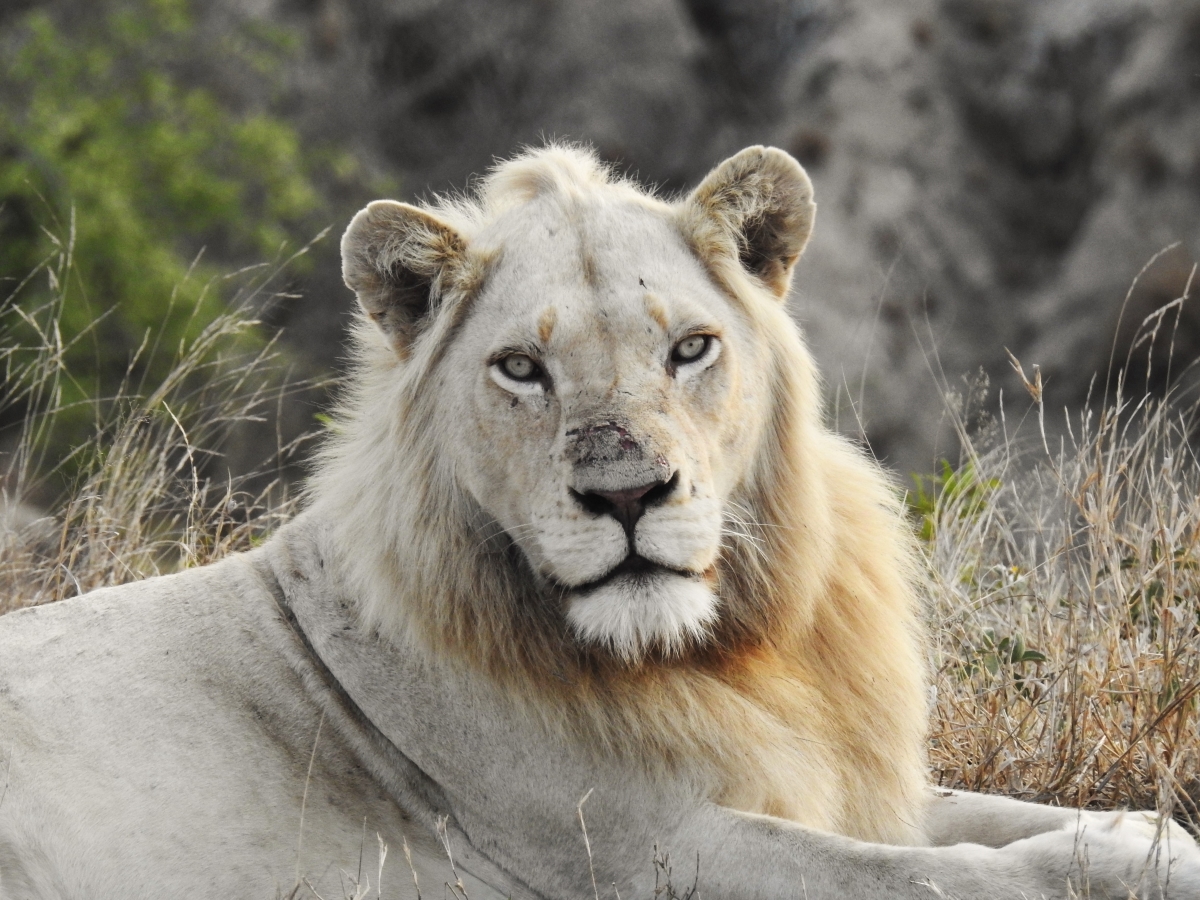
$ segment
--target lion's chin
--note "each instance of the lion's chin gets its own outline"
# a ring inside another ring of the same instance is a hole
[[[596,586],[576,593],[568,602],[567,619],[576,636],[585,643],[601,645],[628,661],[637,661],[652,647],[671,655],[680,652],[687,646],[704,640],[717,616],[718,599],[703,581],[663,569],[655,572],[623,575],[606,580]]]

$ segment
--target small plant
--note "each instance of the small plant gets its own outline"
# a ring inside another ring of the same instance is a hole
[[[930,475],[912,474],[916,489],[907,493],[906,499],[911,513],[918,522],[918,532],[922,540],[927,542],[933,539],[938,520],[947,514],[964,519],[974,519],[982,512],[991,497],[1002,485],[998,478],[980,478],[972,461],[956,470],[947,459],[941,459],[941,472]]]
[[[1041,651],[1027,647],[1020,633],[998,638],[994,630],[986,629],[976,645],[964,647],[963,662],[959,668],[960,677],[967,680],[984,672],[995,678],[1010,680],[1017,693],[1032,702],[1036,702],[1040,684],[1035,679],[1039,664],[1047,662],[1047,656]]]
[[[1045,663],[1047,659],[1046,655],[1040,651],[1026,647],[1023,639],[1020,634],[998,638],[993,630],[987,629],[983,634],[979,643],[967,649],[965,654],[967,661],[962,670],[965,675],[969,676],[982,669],[994,676],[999,674],[1002,668],[1015,670],[1029,664]]]

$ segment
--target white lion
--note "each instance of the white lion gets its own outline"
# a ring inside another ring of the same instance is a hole
[[[7,898],[271,897],[306,877],[323,897],[378,874],[374,832],[395,851],[406,837],[428,893],[448,877],[439,828],[471,898],[609,896],[650,898],[654,884],[652,848],[672,855],[706,897],[836,900],[1051,898],[1200,897],[1200,852],[1183,831],[1150,815],[1084,813],[926,787],[924,641],[913,591],[914,557],[900,511],[879,468],[821,424],[814,365],[782,302],[815,217],[804,170],[782,151],[753,147],[720,164],[687,198],[669,204],[611,176],[588,152],[552,146],[498,166],[473,197],[424,209],[382,200],[359,212],[343,239],[344,275],[371,321],[360,326],[354,384],[312,484],[309,509],[264,547],[214,565],[0,618],[0,895]],[[383,889],[407,897],[416,888],[389,863]],[[590,861],[581,838],[577,807],[585,795]]]

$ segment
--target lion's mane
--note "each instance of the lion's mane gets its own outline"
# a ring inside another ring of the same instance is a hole
[[[354,333],[354,372],[310,488],[314,514],[327,522],[348,589],[367,624],[388,639],[440,663],[480,673],[501,686],[547,728],[638,765],[681,773],[720,803],[870,840],[916,843],[925,774],[925,643],[914,588],[915,556],[896,494],[876,464],[821,423],[818,379],[809,353],[784,307],[739,266],[729,231],[697,199],[680,213],[680,227],[716,283],[744,309],[771,350],[772,411],[752,472],[730,503],[717,580],[721,614],[710,642],[675,657],[652,656],[632,665],[573,641],[556,598],[543,595],[518,549],[463,488],[448,461],[438,401],[447,376],[437,365],[487,275],[487,259],[460,260],[435,285],[430,323],[404,359],[364,317]],[[585,150],[554,145],[500,165],[471,196],[437,201],[432,210],[467,240],[500,211],[551,191],[573,198],[614,191],[640,204],[664,203],[614,175]]]

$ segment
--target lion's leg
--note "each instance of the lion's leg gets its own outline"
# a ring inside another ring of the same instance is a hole
[[[934,788],[933,797],[927,808],[926,833],[931,846],[945,846],[965,842],[1000,848],[1017,840],[1052,831],[1062,830],[1073,824],[1080,817],[1080,811],[1025,802],[1003,797],[970,792]]]
[[[934,900],[951,896],[957,900],[1015,900],[1019,898],[1062,900],[1079,895],[1084,884],[1092,900],[1128,900],[1132,889],[1140,900],[1193,900],[1200,895],[1200,851],[1193,845],[1156,848],[1149,836],[1088,826],[1082,834],[1060,828],[992,848],[960,839],[942,847],[910,847],[862,843],[773,819],[711,807],[691,809],[670,847],[678,859],[700,859],[699,887],[701,895],[749,900],[777,900],[788,897],[815,900]],[[981,795],[966,795],[980,800],[977,811],[1033,805],[1011,801],[991,807]],[[1057,809],[1066,819],[1071,813]]]
[[[1156,813],[1137,811],[1102,812],[1054,807],[996,796],[962,791],[935,789],[933,799],[927,808],[926,833],[931,846],[946,846],[965,842],[992,847],[1003,847],[1019,840],[1054,831],[1080,831],[1085,829],[1161,839],[1164,844],[1176,843],[1182,846],[1192,846],[1192,840],[1182,828],[1173,822],[1161,824]]]

